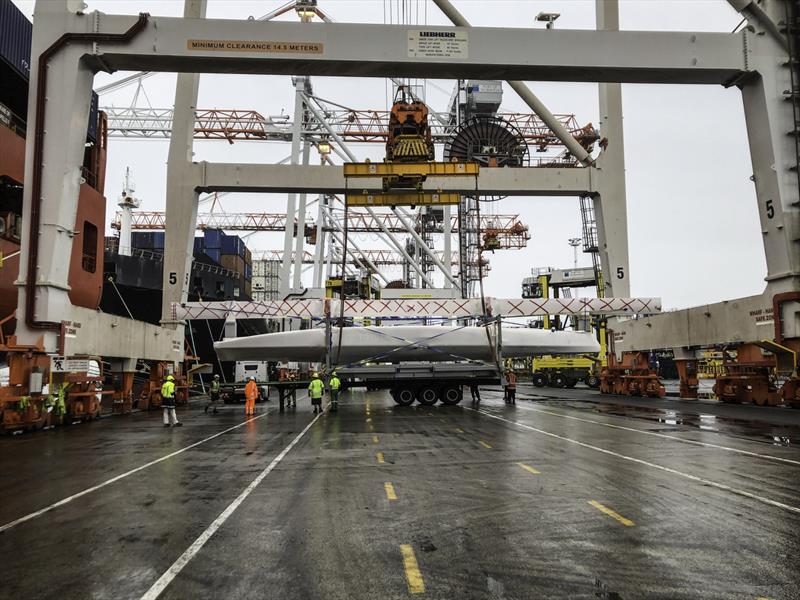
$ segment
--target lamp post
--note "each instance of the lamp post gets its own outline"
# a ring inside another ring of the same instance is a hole
[[[574,254],[574,267],[577,268],[578,264],[578,246],[580,246],[582,242],[582,238],[577,237],[575,238],[569,238],[568,242],[570,246],[572,246]]]

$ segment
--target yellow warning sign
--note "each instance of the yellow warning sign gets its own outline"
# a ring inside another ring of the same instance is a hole
[[[289,42],[258,40],[224,40],[190,39],[187,42],[187,49],[193,51],[208,51],[252,53],[289,53],[322,54],[324,50],[324,44],[316,42]]]

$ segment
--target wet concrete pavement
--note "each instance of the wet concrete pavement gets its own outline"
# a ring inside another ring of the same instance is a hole
[[[266,403],[255,420],[244,423],[243,408],[228,406],[212,418],[198,404],[182,411],[183,429],[163,429],[158,414],[138,414],[36,434],[0,438],[0,548],[5,576],[0,598],[140,598],[160,592],[163,598],[473,598],[800,598],[800,411],[697,402],[608,398],[587,390],[547,390],[522,385],[515,408],[506,406],[495,392],[484,390],[482,407],[397,407],[385,392],[346,392],[337,414],[324,414],[298,438],[313,419],[308,401],[282,414]],[[167,572],[164,589],[151,587]]]

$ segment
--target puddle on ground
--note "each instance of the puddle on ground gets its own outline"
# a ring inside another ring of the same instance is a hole
[[[579,410],[586,410],[588,404],[593,412],[601,414],[640,419],[665,425],[648,431],[663,433],[685,431],[678,426],[712,432],[719,432],[748,438],[778,446],[787,447],[800,445],[800,427],[775,425],[756,421],[752,421],[703,413],[697,414],[684,413],[675,410],[646,406],[615,404],[578,403],[574,402],[558,402],[558,407],[567,407]]]

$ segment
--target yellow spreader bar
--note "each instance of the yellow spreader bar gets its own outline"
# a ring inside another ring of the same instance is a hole
[[[431,162],[409,163],[377,163],[368,162],[364,163],[348,163],[342,164],[344,177],[361,177],[365,178],[391,176],[411,177],[428,176],[475,176],[479,174],[480,166],[476,163]]]
[[[345,196],[346,203],[350,206],[394,206],[427,205],[447,205],[458,204],[460,200],[460,194],[454,193],[412,192],[408,193],[346,193]]]
[[[404,543],[400,548],[409,592],[413,594],[425,593],[425,586],[412,546]]]

